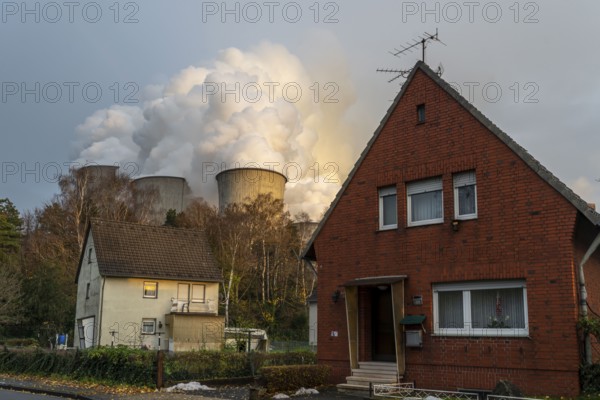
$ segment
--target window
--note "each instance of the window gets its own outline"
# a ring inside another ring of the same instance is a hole
[[[434,333],[439,335],[458,336],[528,336],[528,324],[526,286],[524,281],[493,281],[489,282],[474,282],[433,285],[434,303]]]
[[[197,303],[204,303],[205,299],[205,285],[201,284],[193,284],[192,287],[192,296],[191,301]]]
[[[89,299],[90,295],[90,285],[89,281],[86,285],[86,299]]]
[[[454,184],[454,197],[455,219],[470,219],[477,218],[477,203],[476,180],[475,170],[462,173],[455,174],[453,178]]]
[[[92,261],[91,256],[92,258],[92,248],[89,248],[88,251],[88,263],[89,265]]]
[[[158,284],[157,282],[144,282],[143,291],[143,297],[146,298],[157,298]]]
[[[417,122],[420,123],[424,123],[425,121],[425,104],[420,104],[418,105],[417,106]]]
[[[155,334],[156,323],[156,319],[143,318],[142,323],[142,334]]]
[[[390,187],[380,188],[379,191],[379,229],[393,229],[397,228],[397,218],[396,189],[395,185]]]
[[[436,178],[407,183],[407,214],[408,226],[416,226],[443,222],[442,180],[440,176]]]

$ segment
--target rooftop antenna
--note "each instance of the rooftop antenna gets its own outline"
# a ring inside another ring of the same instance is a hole
[[[397,57],[399,57],[405,54],[414,51],[420,44],[422,51],[422,61],[425,62],[426,49],[429,41],[436,41],[446,45],[439,38],[437,27],[434,35],[426,32],[419,36],[419,39],[414,39],[399,49],[395,49],[389,53]],[[395,69],[381,69],[381,68],[376,70],[378,72],[393,73],[398,74],[387,82],[391,82],[401,77],[406,78],[412,69],[405,70]],[[436,72],[441,76],[443,72],[443,67],[440,63]]]

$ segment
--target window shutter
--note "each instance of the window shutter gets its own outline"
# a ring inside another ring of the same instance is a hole
[[[429,192],[433,191],[442,190],[442,180],[441,176],[436,178],[424,180],[415,182],[407,183],[407,195],[411,195],[421,193]]]
[[[476,178],[475,171],[470,171],[466,172],[457,174],[454,175],[454,187],[456,188],[476,184]]]

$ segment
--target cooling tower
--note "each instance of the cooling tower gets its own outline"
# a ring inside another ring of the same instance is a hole
[[[237,168],[223,171],[216,175],[216,179],[218,184],[219,208],[221,211],[231,204],[236,203],[240,204],[254,199],[261,194],[271,194],[274,199],[283,200],[284,194],[284,190],[287,179],[283,174],[274,171],[257,168]]]
[[[152,224],[163,225],[165,221],[167,212],[171,209],[175,209],[178,213],[184,211],[188,204],[191,195],[191,191],[185,178],[168,176],[149,176],[136,179],[132,182],[137,190],[146,190],[151,194],[153,206],[149,216]]]
[[[102,181],[106,182],[106,180],[113,180],[117,175],[118,166],[110,165],[88,165],[78,169],[77,174],[80,174],[81,177],[87,177],[88,181],[94,183],[100,184]]]

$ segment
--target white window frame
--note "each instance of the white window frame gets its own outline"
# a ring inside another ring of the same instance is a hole
[[[443,223],[444,219],[444,212],[443,189],[442,177],[432,178],[416,181],[406,183],[407,201],[407,226],[419,226],[432,224]],[[412,195],[432,192],[439,191],[441,198],[441,217],[432,219],[416,221],[412,221]]]
[[[150,281],[144,281],[143,284],[143,298],[155,299],[158,298],[158,282]],[[154,284],[155,288],[154,291],[154,295],[147,294],[146,287],[149,284]]]
[[[433,291],[434,335],[443,336],[469,336],[476,337],[480,336],[499,337],[525,337],[529,336],[527,293],[526,284],[524,280],[513,280],[509,281],[487,281],[437,284],[433,284]],[[513,289],[515,288],[521,288],[523,293],[524,319],[525,328],[472,328],[471,315],[471,291],[476,290]],[[439,292],[446,291],[463,291],[463,328],[439,328]]]
[[[389,186],[387,187],[383,187],[378,189],[379,197],[379,229],[382,230],[396,229],[398,226],[397,198],[397,191],[396,186]],[[391,196],[396,196],[395,208],[396,206],[396,223],[392,224],[384,225],[384,197]]]
[[[454,209],[455,219],[460,220],[476,219],[477,217],[478,206],[477,201],[477,188],[475,171],[474,170],[453,175],[454,197]],[[475,213],[469,214],[459,215],[459,188],[466,186],[470,186],[474,186],[475,206]]]
[[[142,319],[141,330],[141,334],[144,335],[154,335],[156,332],[156,319],[152,318],[144,318]],[[150,326],[151,324],[152,330],[148,331],[144,330],[145,326]]]
[[[204,303],[205,301],[206,289],[206,285],[202,284],[192,284],[191,287],[191,302],[194,303]],[[197,297],[195,296],[199,293],[195,290],[200,290],[202,295],[201,297]]]

